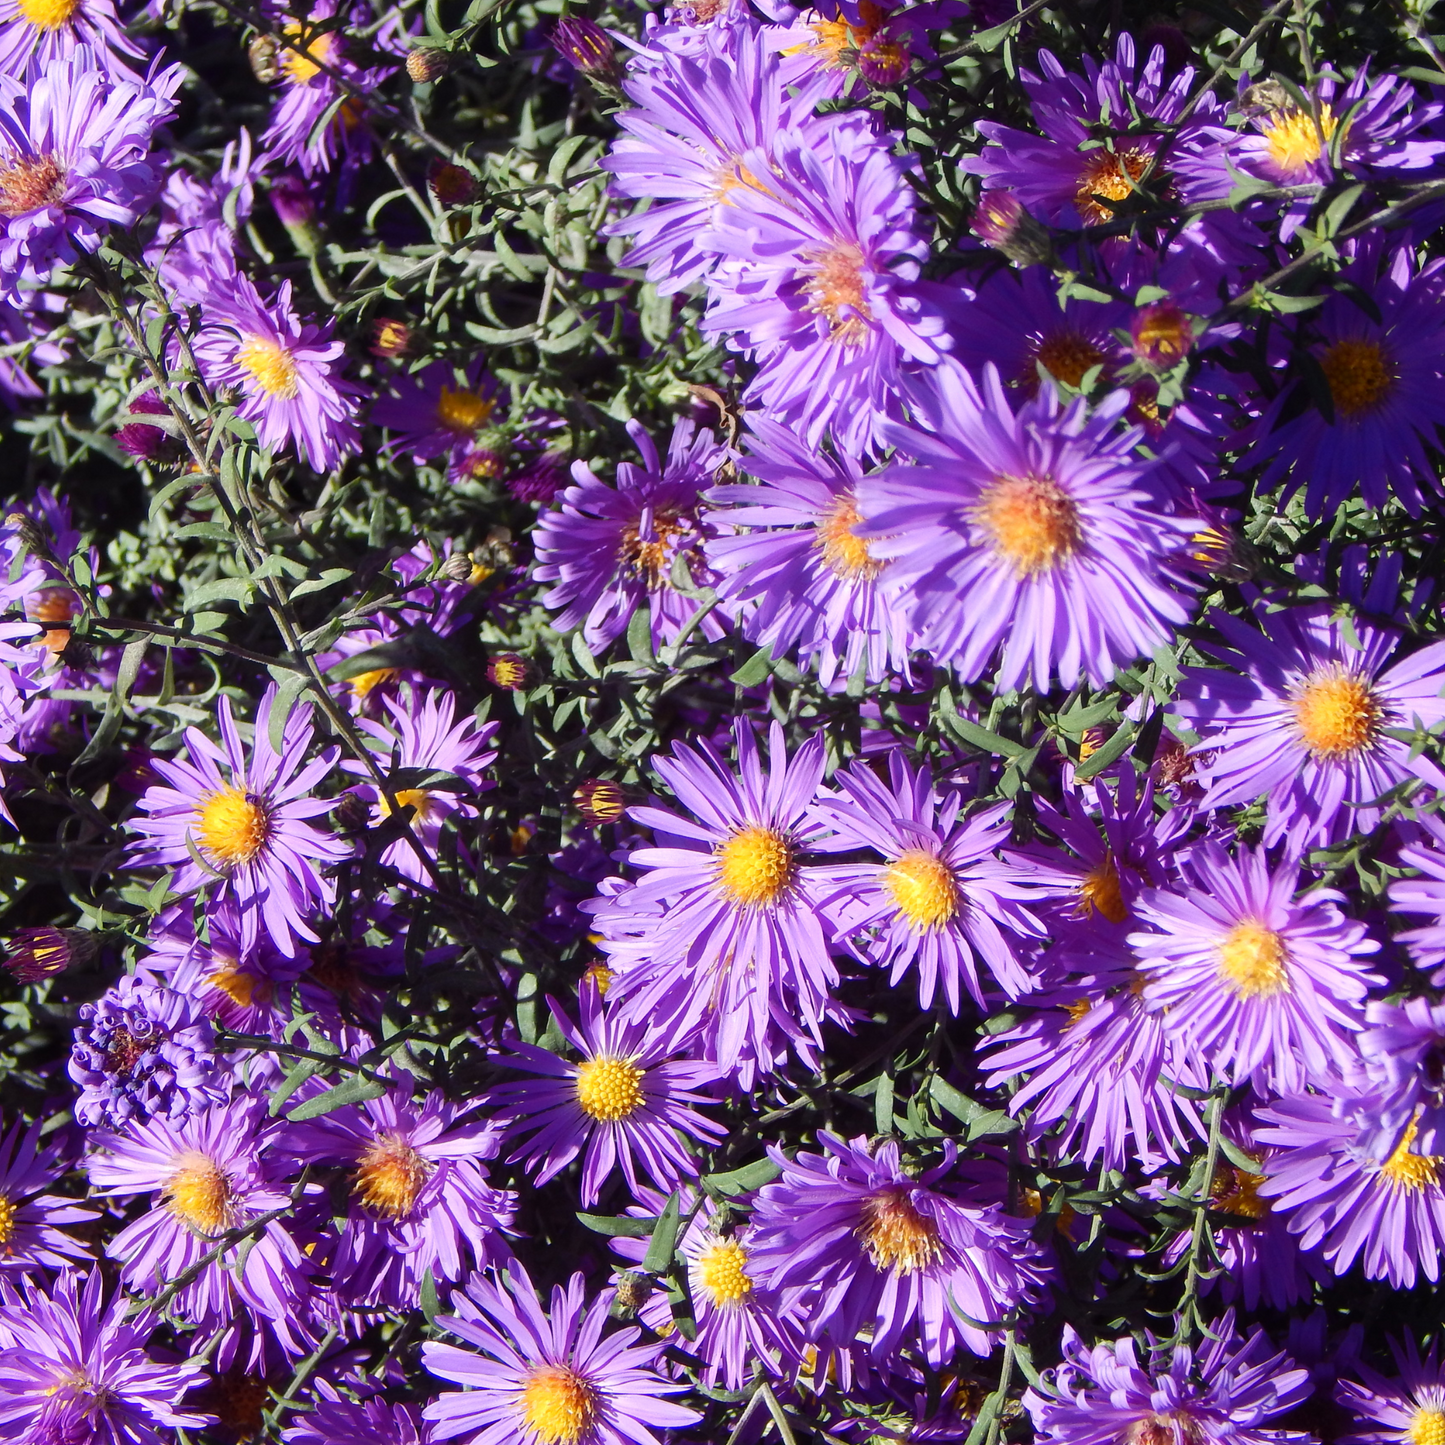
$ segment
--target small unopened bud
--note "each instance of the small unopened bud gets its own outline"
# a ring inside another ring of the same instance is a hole
[[[1139,308],[1131,323],[1132,350],[1136,358],[1150,370],[1161,373],[1169,371],[1189,354],[1195,339],[1191,316],[1170,299]]]
[[[174,448],[168,445],[171,440],[165,430],[139,422],[128,422],[115,430],[113,439],[119,451],[142,460],[156,461]],[[169,408],[154,390],[147,390],[132,400],[127,409],[131,414],[169,415]]]
[[[469,205],[480,195],[480,186],[476,178],[464,168],[448,162],[435,161],[428,171],[428,183],[437,200],[445,206],[454,207]]]
[[[594,827],[617,822],[625,815],[627,800],[623,788],[616,781],[600,779],[589,779],[575,790],[573,800],[584,821]]]
[[[320,246],[320,235],[315,222],[317,208],[311,188],[302,177],[296,174],[284,174],[271,187],[270,198],[274,211],[285,227],[298,254],[308,258],[317,256]]]
[[[417,84],[433,82],[447,73],[451,67],[451,58],[446,51],[430,47],[420,47],[410,51],[406,58],[405,67],[408,77]]]
[[[500,477],[505,467],[505,453],[494,446],[488,445],[484,438],[469,445],[453,465],[453,473],[456,478],[474,481],[487,481]]]
[[[492,685],[510,691],[523,691],[535,680],[536,669],[529,660],[515,653],[505,653],[492,656],[487,662],[487,678]]]
[[[472,559],[468,553],[456,553],[447,558],[440,569],[440,575],[449,581],[462,582],[469,580],[474,566]]]
[[[259,34],[253,39],[248,48],[248,57],[251,68],[257,79],[266,84],[275,83],[280,77],[281,71],[278,56],[279,44],[276,38],[269,34]]]
[[[616,1302],[620,1312],[628,1316],[634,1315],[645,1304],[653,1289],[653,1281],[647,1274],[636,1271],[625,1271],[618,1275],[615,1287]]]
[[[40,528],[27,514],[17,511],[7,515],[4,520],[5,529],[13,532],[22,547],[27,551],[44,553],[48,551],[48,545]]]
[[[95,934],[79,929],[45,927],[19,930],[10,938],[4,961],[5,968],[21,983],[32,983],[58,975],[87,962],[95,956],[98,946]]]
[[[856,61],[859,72],[870,85],[876,88],[884,88],[896,85],[906,77],[911,67],[912,59],[905,34],[894,37],[881,33],[870,37],[857,48]]]
[[[390,318],[377,318],[374,322],[370,349],[373,355],[382,358],[395,358],[406,354],[413,338],[411,330],[404,322]]]
[[[551,35],[551,42],[559,54],[590,80],[607,88],[616,89],[622,80],[622,70],[618,60],[614,40],[596,22],[586,17],[572,16],[558,22]]]
[[[1025,209],[1014,193],[1006,189],[984,191],[972,220],[971,228],[975,236],[986,245],[1002,253],[1013,263],[1022,267],[1048,261],[1052,248],[1046,231]]]

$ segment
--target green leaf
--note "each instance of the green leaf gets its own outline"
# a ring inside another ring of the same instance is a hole
[[[627,631],[627,641],[630,655],[637,662],[650,665],[653,661],[652,638],[652,616],[650,601],[637,607],[630,620]]]
[[[670,1196],[652,1234],[652,1239],[642,1265],[643,1269],[655,1274],[663,1273],[670,1267],[676,1245],[680,1222],[680,1195],[675,1190]]]
[[[893,1130],[894,1080],[891,1073],[885,1072],[878,1077],[874,1100],[875,1126],[876,1132],[880,1134],[890,1134]]]
[[[281,1082],[269,1092],[269,1112],[271,1117],[276,1116],[287,1100],[309,1079],[317,1072],[321,1065],[319,1059],[303,1058],[297,1061],[287,1073]]]
[[[148,639],[140,639],[127,644],[123,650],[115,682],[100,723],[90,740],[71,766],[72,770],[106,751],[118,735],[123,719],[125,703],[138,675],[145,652],[150,644]]]
[[[438,1293],[432,1269],[428,1267],[420,1284],[419,1297],[420,1307],[429,1326],[434,1324],[439,1311]]]
[[[702,1183],[711,1192],[729,1195],[739,1195],[749,1193],[772,1181],[780,1175],[781,1169],[772,1159],[766,1158],[733,1170],[704,1176]]]
[[[380,1097],[386,1092],[386,1086],[381,1082],[358,1075],[339,1084],[310,1099],[302,1102],[287,1113],[286,1118],[290,1121],[302,1121],[321,1116],[343,1106]]]
[[[768,677],[772,670],[772,655],[771,644],[759,649],[739,668],[728,679],[737,686],[747,688],[759,685]]]
[[[1088,758],[1075,766],[1074,776],[1076,781],[1087,781],[1119,759],[1128,748],[1135,734],[1134,724],[1125,722],[1119,727],[1104,744],[1090,754]]]
[[[223,601],[232,601],[244,606],[249,605],[255,590],[249,579],[236,577],[223,577],[199,585],[186,595],[183,606],[185,611],[190,612]]]
[[[944,713],[943,720],[947,726],[966,742],[987,753],[1013,759],[1021,756],[1029,750],[1022,745],[1004,738],[955,712],[951,715]]]
[[[652,1235],[658,1220],[650,1217],[641,1218],[620,1216],[616,1217],[595,1215],[578,1211],[576,1217],[585,1227],[604,1236],[636,1238]]]
[[[291,596],[293,601],[305,596],[325,590],[354,576],[350,568],[332,568],[325,571],[317,578],[305,580],[292,589]]]

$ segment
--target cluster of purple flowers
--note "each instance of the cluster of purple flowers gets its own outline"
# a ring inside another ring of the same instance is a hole
[[[14,1034],[64,1035],[63,1058],[31,1067],[8,1034],[0,1166],[0,1435],[39,1445],[160,1445],[191,1429],[305,1445],[641,1445],[817,1427],[828,1442],[996,1439],[1024,1419],[1044,1445],[1313,1445],[1326,1405],[1330,1445],[1445,1445],[1441,1338],[1376,1343],[1325,1334],[1351,1280],[1401,1294],[1439,1284],[1445,1238],[1445,654],[1436,579],[1445,393],[1445,260],[1430,249],[1431,184],[1445,178],[1445,104],[1393,74],[1224,77],[1128,34],[1069,64],[1039,43],[948,168],[974,205],[967,236],[930,194],[922,86],[964,59],[933,44],[976,6],[820,0],[815,10],[702,0],[654,15],[625,48],[591,22],[564,20],[556,45],[616,108],[598,224],[628,282],[675,311],[714,370],[665,438],[626,410],[674,378],[575,409],[627,436],[638,460],[564,455],[573,424],[513,366],[380,317],[366,363],[342,322],[307,316],[308,282],[331,303],[314,187],[329,185],[343,214],[373,159],[414,190],[388,126],[430,135],[374,95],[402,69],[421,87],[443,63],[402,9],[263,3],[253,68],[275,95],[259,141],[243,130],[204,179],[166,132],[202,82],[127,29],[109,0],[0,1],[0,394],[35,401],[59,291],[92,286],[152,346],[106,442],[163,501],[212,493],[239,546],[201,585],[266,601],[285,651],[108,613],[107,560],[52,489],[16,502],[0,533],[0,818],[70,797],[63,848],[111,835],[67,924],[11,930]],[[387,546],[382,497],[345,565],[313,574],[316,519],[341,515],[370,463],[417,475],[456,517],[496,501],[519,430],[536,455],[507,488],[531,557],[515,567],[503,526],[480,549],[423,527]],[[447,162],[430,180],[438,256],[482,247],[448,212],[478,204],[484,170]],[[150,706],[169,720],[95,788],[86,772]],[[269,505],[234,449],[281,466],[316,505],[294,513],[273,474]],[[256,198],[264,197],[303,259],[267,269]],[[131,694],[155,637],[174,648],[144,707]],[[578,269],[552,249],[535,330]],[[445,298],[424,319],[438,337],[508,331],[449,315]],[[347,580],[348,598],[308,632],[295,607]],[[225,1391],[274,1396],[267,1420],[237,1427]],[[1281,292],[1309,258],[1335,267],[1314,294]],[[1380,202],[1391,226],[1342,227],[1353,206]],[[457,264],[532,274],[499,248]],[[589,744],[612,770],[570,792]],[[493,649],[485,688],[464,669],[476,642]],[[179,541],[232,537],[212,520],[184,525]],[[84,638],[141,633],[138,654]],[[204,650],[214,687],[180,666]]]

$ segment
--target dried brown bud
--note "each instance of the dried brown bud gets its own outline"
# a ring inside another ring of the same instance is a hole
[[[428,180],[432,192],[443,205],[453,207],[469,205],[480,195],[481,188],[477,178],[461,166],[437,160],[429,169]]]
[[[406,57],[405,68],[410,79],[417,84],[432,82],[446,74],[451,69],[451,58],[446,51],[429,47],[421,47],[411,51]]]
[[[622,786],[613,780],[589,779],[574,791],[574,801],[584,821],[593,827],[617,822],[624,816],[627,804],[626,796]]]

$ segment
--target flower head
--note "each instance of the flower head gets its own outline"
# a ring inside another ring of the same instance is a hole
[[[1423,1359],[1414,1338],[1406,1334],[1403,1342],[1389,1341],[1400,1376],[1389,1379],[1359,1361],[1352,1367],[1359,1380],[1343,1378],[1337,1387],[1336,1400],[1355,1417],[1353,1427],[1338,1437],[1343,1445],[1433,1445],[1445,1435],[1445,1371],[1440,1362],[1438,1342]]]
[[[599,988],[584,982],[580,993],[581,1022],[574,1026],[555,999],[547,999],[555,1023],[582,1058],[575,1064],[533,1044],[513,1043],[514,1066],[540,1077],[494,1088],[488,1098],[503,1108],[508,1136],[533,1135],[513,1156],[538,1169],[539,1183],[554,1177],[585,1149],[580,1202],[587,1208],[596,1202],[605,1179],[619,1162],[633,1192],[639,1188],[637,1164],[654,1185],[667,1190],[698,1171],[686,1140],[716,1144],[726,1131],[688,1105],[707,1102],[693,1087],[717,1077],[716,1066],[670,1059],[684,1041],[653,1029],[644,1021],[623,1022],[604,1013]]]
[[[423,1411],[436,1441],[466,1436],[476,1445],[512,1438],[530,1445],[655,1445],[654,1430],[688,1426],[699,1418],[695,1412],[666,1400],[686,1387],[667,1380],[653,1368],[665,1344],[638,1345],[640,1331],[634,1327],[603,1335],[609,1303],[605,1294],[584,1309],[583,1275],[574,1273],[565,1290],[555,1287],[547,1314],[541,1309],[528,1274],[515,1263],[499,1283],[477,1275],[451,1298],[457,1313],[438,1322],[471,1349],[429,1340],[422,1347],[423,1362],[434,1375],[471,1388],[440,1393]]]
[[[252,947],[262,926],[283,955],[293,956],[297,939],[317,940],[305,918],[307,911],[330,900],[332,888],[318,869],[347,855],[348,849],[307,822],[328,810],[328,801],[308,796],[312,788],[334,769],[336,749],[303,766],[312,735],[307,709],[297,708],[285,721],[279,753],[270,740],[271,722],[278,692],[273,685],[261,699],[249,759],[224,694],[217,705],[223,749],[194,727],[185,732],[190,761],[154,759],[151,765],[161,781],[147,790],[138,806],[151,816],[133,820],[135,866],[175,866],[177,891],[214,888],[220,897],[233,899],[239,910],[243,944]]]
[[[449,457],[454,474],[480,430],[487,426],[498,404],[497,387],[479,358],[468,367],[464,378],[459,379],[451,367],[442,362],[434,362],[418,373],[393,376],[390,392],[377,399],[372,408],[370,421],[397,434],[392,444],[398,450],[408,451],[417,462],[444,455]]]
[[[866,524],[860,530],[878,556],[894,560],[888,585],[904,602],[921,645],[967,680],[977,679],[1001,650],[996,687],[1071,685],[1082,678],[1099,687],[1111,680],[1116,668],[1152,651],[1189,617],[1187,587],[1171,558],[1188,524],[1158,510],[1146,484],[1146,469],[1130,455],[1137,433],[1118,433],[1116,424],[1128,398],[1117,394],[1091,414],[1081,399],[1061,413],[1051,389],[1014,413],[995,370],[988,367],[982,393],[962,368],[950,363],[935,368],[907,389],[919,426],[891,425],[885,433],[902,453],[890,466],[860,483],[859,497]]]
[[[847,1141],[825,1131],[818,1133],[824,1154],[799,1153],[793,1159],[769,1150],[783,1176],[757,1193],[749,1248],[758,1274],[770,1288],[796,1293],[811,1335],[844,1348],[865,1340],[874,1360],[887,1360],[904,1340],[917,1343],[930,1364],[940,1368],[962,1347],[986,1358],[1000,1326],[1036,1292],[1044,1273],[1038,1248],[1029,1237],[1029,1222],[1006,1214],[996,1203],[980,1204],[968,1198],[953,1179],[956,1149],[945,1140],[943,1163],[915,1177],[901,1163],[897,1144],[890,1140],[871,1153],[864,1138]]]
[[[81,1242],[58,1226],[88,1222],[98,1215],[72,1198],[42,1192],[66,1171],[53,1147],[41,1147],[40,1125],[27,1127],[17,1119],[0,1141],[0,1276],[10,1279],[73,1267],[76,1261],[89,1258],[89,1252]]]

